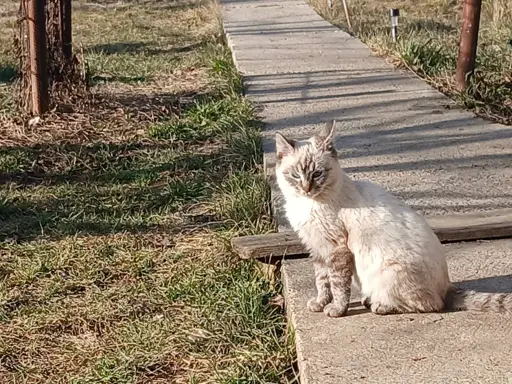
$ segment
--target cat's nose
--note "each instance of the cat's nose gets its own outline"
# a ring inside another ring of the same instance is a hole
[[[304,183],[303,188],[306,193],[309,193],[311,190],[311,183],[308,181]]]

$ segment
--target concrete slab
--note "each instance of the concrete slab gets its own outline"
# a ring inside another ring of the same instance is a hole
[[[247,88],[246,95],[261,107],[261,115],[266,125],[264,135],[265,161],[271,172],[274,162],[274,133],[278,130],[295,138],[306,138],[328,120],[335,118],[339,121],[337,141],[343,167],[356,179],[371,179],[387,188],[423,214],[440,214],[450,212],[465,212],[512,207],[512,128],[498,124],[492,124],[456,108],[450,100],[411,74],[396,70],[383,59],[373,56],[369,48],[359,41],[323,20],[302,0],[223,0],[223,18],[226,35]]]
[[[272,175],[274,164],[274,133],[278,131],[298,139],[310,136],[326,122],[334,118],[339,121],[336,142],[342,165],[354,179],[369,179],[382,185],[424,215],[489,210],[512,206],[512,128],[498,124],[492,124],[456,108],[453,102],[411,74],[396,70],[383,59],[375,57],[364,44],[323,20],[302,0],[222,0],[225,32],[237,66],[247,87],[246,96],[259,106],[266,129],[263,133],[266,166]],[[379,317],[353,307],[348,318],[336,319],[306,312],[306,300],[315,293],[312,267],[307,260],[285,261],[283,268],[284,291],[287,307],[296,330],[299,364],[302,384],[383,383],[512,383],[512,317],[489,314],[457,313]],[[512,241],[495,241],[491,243],[448,245],[452,278],[470,287],[512,292]],[[280,210],[281,197],[274,186],[273,199],[280,230],[289,227]]]
[[[385,383],[422,384],[473,383],[512,384],[512,316],[493,314],[462,312],[431,314],[380,316],[372,314],[358,304],[357,294],[353,294],[354,306],[350,309],[347,317],[336,319],[329,318],[320,313],[312,313],[305,310],[307,299],[315,294],[313,268],[308,259],[285,261],[283,268],[287,311],[296,330],[296,340],[302,384]],[[489,292],[512,292],[512,239],[491,242],[452,244],[446,246],[450,271],[453,281],[457,281],[459,286]]]

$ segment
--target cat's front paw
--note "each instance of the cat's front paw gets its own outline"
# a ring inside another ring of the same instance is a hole
[[[383,315],[387,315],[400,313],[400,312],[397,308],[387,305],[382,304],[378,302],[376,303],[372,303],[371,306],[371,310],[374,314]]]
[[[337,305],[333,303],[329,303],[331,304],[327,304],[324,308],[323,311],[326,316],[335,318],[344,316],[347,314],[348,310],[348,306],[343,306]]]
[[[309,311],[314,312],[321,312],[324,310],[325,304],[319,303],[316,297],[312,297],[314,298],[309,299],[307,303],[307,307]]]

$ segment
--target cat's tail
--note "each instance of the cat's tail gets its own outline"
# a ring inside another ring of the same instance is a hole
[[[469,290],[457,289],[453,287],[448,292],[445,299],[445,310],[457,310],[472,311],[489,312],[512,314],[512,293],[486,293]]]

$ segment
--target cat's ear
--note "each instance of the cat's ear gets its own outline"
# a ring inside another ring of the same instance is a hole
[[[286,138],[281,134],[280,133],[276,133],[276,155],[279,160],[293,152],[295,148],[295,144],[293,141]]]
[[[326,124],[321,131],[318,136],[323,147],[327,150],[332,150],[334,146],[333,143],[334,133],[335,135],[336,122],[337,121],[333,120],[326,123]]]

